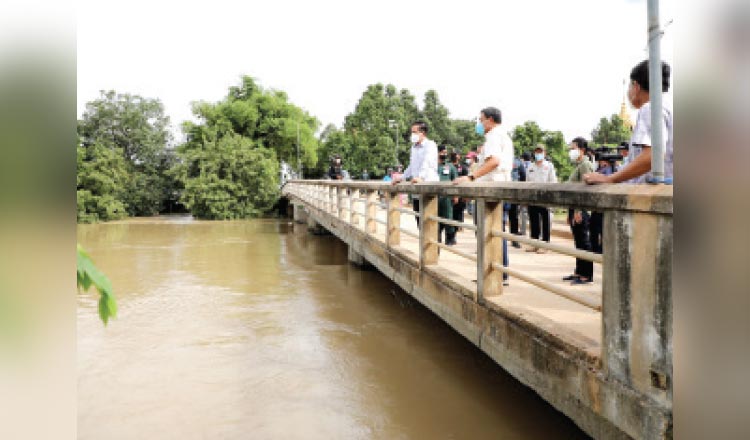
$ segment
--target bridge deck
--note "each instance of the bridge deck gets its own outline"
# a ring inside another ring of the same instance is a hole
[[[599,357],[602,334],[601,313],[521,280],[511,277],[509,286],[505,287],[502,295],[488,298],[489,301],[506,310],[555,333],[594,356]],[[540,254],[527,252],[523,249],[514,248],[508,244],[510,267],[547,282],[565,287],[583,294],[601,298],[602,287],[601,280],[601,265],[595,264],[594,283],[587,285],[571,286],[560,278],[573,272],[575,264],[575,258],[551,252]],[[443,249],[437,265],[447,278],[472,290],[476,290],[476,263]],[[457,234],[457,250],[476,255],[476,239],[473,231],[465,229]],[[401,233],[400,251],[418,261],[418,239]],[[401,218],[401,227],[417,235],[418,229],[413,216],[403,214]],[[552,243],[573,247],[573,240],[551,236]],[[381,240],[385,241],[385,225],[378,223],[375,236]],[[378,218],[385,221],[386,213],[378,210]],[[471,217],[467,216],[466,220],[471,222]],[[359,229],[364,228],[360,222]]]

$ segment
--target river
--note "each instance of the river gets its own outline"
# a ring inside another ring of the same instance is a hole
[[[482,352],[375,270],[361,270],[347,263],[347,247],[332,236],[309,235],[305,226],[274,219],[208,222],[177,216],[137,219],[78,227],[78,239],[113,283],[120,314],[105,327],[97,317],[95,293],[78,294],[78,432],[81,439],[569,439],[588,438],[572,422],[501,369]]]

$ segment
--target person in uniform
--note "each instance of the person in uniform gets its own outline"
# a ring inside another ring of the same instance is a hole
[[[461,158],[460,153],[455,149],[450,155],[450,161],[456,169],[458,177],[469,175],[469,168],[466,164],[461,162]],[[466,209],[466,198],[455,198],[453,206],[453,220],[464,223],[464,212]],[[456,232],[460,232],[459,228]]]
[[[448,160],[448,155],[445,145],[438,146],[438,153],[439,163],[437,171],[441,182],[450,181],[455,180],[458,176],[457,170]],[[456,197],[438,197],[438,217],[453,220],[453,201]],[[445,229],[445,244],[451,246],[456,244],[455,236],[456,231],[454,226],[440,223],[438,235],[438,242],[442,243],[443,232]]]
[[[567,221],[570,226],[574,238],[575,248],[587,251],[592,251],[589,229],[590,216],[588,212],[584,210],[570,207]],[[583,182],[583,176],[594,171],[593,166],[587,154],[587,141],[581,137],[577,137],[570,143],[569,158],[577,165],[567,181],[570,183]],[[563,277],[563,280],[572,282],[572,284],[585,284],[593,282],[593,262],[576,258],[576,266],[573,274]]]
[[[511,233],[517,235],[521,235],[519,231],[519,223],[520,205],[516,204],[510,204],[509,214],[508,212]],[[524,162],[519,158],[515,158],[513,164],[513,169],[511,175],[513,181],[517,181],[526,182],[526,168]],[[520,243],[514,240],[511,245],[516,248],[521,248]]]

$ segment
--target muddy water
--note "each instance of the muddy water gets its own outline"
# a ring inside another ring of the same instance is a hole
[[[79,294],[78,325],[78,421],[79,439],[517,439],[587,438],[574,424],[503,371],[500,367],[378,272],[360,270],[347,264],[346,247],[334,237],[309,235],[304,226],[276,220],[201,222],[185,217],[162,217],[79,227],[78,239],[112,280],[119,303],[119,316],[105,328],[98,320],[94,294]]]

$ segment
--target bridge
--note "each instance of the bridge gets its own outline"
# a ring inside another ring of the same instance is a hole
[[[445,183],[399,184],[313,180],[292,180],[281,189],[292,205],[294,218],[314,232],[329,232],[348,244],[350,261],[359,265],[372,265],[492,358],[518,380],[536,392],[594,438],[672,438],[672,238],[673,198],[671,185],[617,185],[587,186],[582,184],[474,183],[455,186]],[[556,236],[548,243],[503,232],[503,202],[554,207],[575,207],[604,213],[603,255],[575,249],[571,240]],[[437,217],[438,197],[456,196],[476,200],[476,223],[459,223]],[[576,257],[595,262],[595,283],[574,287],[560,279],[573,269]],[[462,227],[457,246],[447,246],[436,240],[440,223]],[[548,250],[545,254],[522,252],[508,246],[510,265],[503,267],[503,239],[516,241]],[[404,193],[421,198],[419,213],[402,203]],[[502,285],[503,273],[509,274],[509,286]]]

